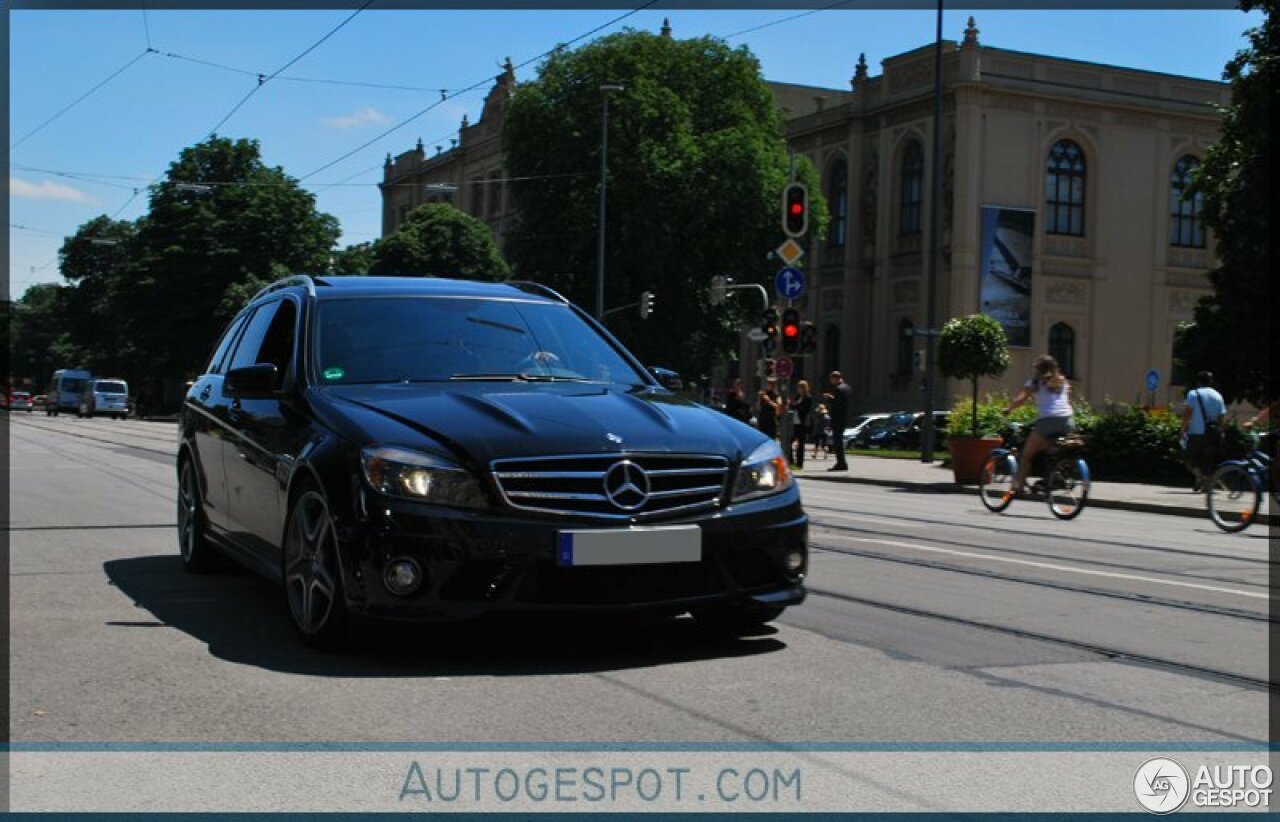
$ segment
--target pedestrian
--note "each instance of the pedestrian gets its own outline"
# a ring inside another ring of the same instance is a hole
[[[776,379],[771,377],[767,380],[765,388],[760,391],[758,397],[757,426],[760,431],[771,438],[776,439],[778,435],[778,420],[781,415],[784,407],[777,389]]]
[[[745,398],[743,384],[741,378],[736,378],[729,389],[724,408],[725,413],[730,417],[749,424],[751,419],[751,412],[750,405]]]
[[[803,379],[798,381],[796,387],[797,393],[788,403],[792,423],[790,439],[791,463],[798,468],[803,468],[805,450],[808,440],[808,433],[812,424],[814,408],[814,400],[810,393],[809,383]]]
[[[1196,387],[1187,392],[1182,417],[1181,427],[1186,459],[1194,477],[1193,492],[1205,491],[1207,481],[1221,455],[1224,419],[1226,412],[1225,400],[1213,386],[1213,373],[1201,370],[1196,377]]]
[[[827,406],[821,403],[816,406],[814,421],[814,430],[812,434],[813,444],[813,458],[817,458],[821,450],[825,456],[830,454],[831,419]]]
[[[1019,406],[1031,399],[1035,399],[1038,412],[1036,421],[1023,447],[1012,492],[1016,494],[1022,490],[1036,455],[1048,449],[1053,439],[1075,431],[1074,414],[1070,401],[1070,384],[1061,371],[1055,358],[1047,354],[1037,357],[1032,376],[1004,410],[1006,416]]]
[[[852,396],[851,386],[844,381],[839,371],[832,371],[829,376],[831,390],[824,393],[830,411],[832,439],[831,447],[835,454],[835,463],[827,471],[848,471],[843,442],[843,431],[847,424]]]

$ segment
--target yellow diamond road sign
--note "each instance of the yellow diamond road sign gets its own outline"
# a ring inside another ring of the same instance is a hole
[[[777,255],[788,265],[793,265],[805,252],[798,243],[791,239],[789,239],[776,249]]]

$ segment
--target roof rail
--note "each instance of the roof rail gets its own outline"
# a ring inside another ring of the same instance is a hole
[[[526,292],[527,293],[532,293],[547,297],[566,304],[570,302],[569,300],[555,290],[544,284],[533,281],[507,281],[505,284]]]
[[[250,302],[274,291],[295,286],[305,286],[309,296],[315,297],[315,284],[313,280],[309,275],[300,274],[287,277],[276,281],[268,285],[255,294]]]

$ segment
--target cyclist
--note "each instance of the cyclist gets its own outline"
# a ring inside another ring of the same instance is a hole
[[[1070,388],[1068,380],[1062,374],[1056,360],[1048,354],[1037,357],[1032,376],[1004,410],[1006,416],[1018,407],[1034,397],[1038,411],[1038,417],[1023,448],[1013,489],[1014,494],[1022,491],[1028,473],[1036,455],[1046,450],[1052,438],[1075,432],[1073,411],[1070,401]]]

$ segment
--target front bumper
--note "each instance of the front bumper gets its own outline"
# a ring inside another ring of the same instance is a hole
[[[721,603],[764,607],[800,604],[806,596],[803,581],[807,568],[807,518],[794,491],[688,518],[645,524],[649,527],[694,523],[701,529],[702,560],[696,562],[564,567],[556,562],[557,535],[561,529],[609,527],[599,523],[553,517],[536,518],[499,511],[467,512],[388,498],[364,491],[364,513],[336,524],[342,544],[344,586],[351,611],[378,618],[430,621],[464,620],[495,611],[682,612],[696,606]],[[423,586],[408,596],[393,595],[383,581],[388,562],[405,557],[415,560],[424,572]],[[783,557],[796,550],[805,558],[797,572],[787,572]]]

